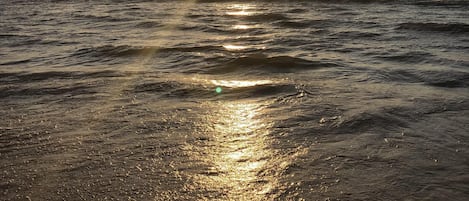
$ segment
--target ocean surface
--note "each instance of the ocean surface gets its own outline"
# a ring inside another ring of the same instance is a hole
[[[0,0],[0,200],[327,200],[419,200],[469,201],[469,1],[374,1],[370,0],[302,1],[190,1],[99,0],[41,1]]]

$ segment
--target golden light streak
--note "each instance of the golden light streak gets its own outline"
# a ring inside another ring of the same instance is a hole
[[[234,11],[226,12],[227,15],[240,16],[246,16],[254,14],[252,13],[254,12],[250,12],[242,10],[243,11]]]
[[[236,51],[245,49],[249,48],[247,46],[235,45],[223,45],[224,48],[228,50]]]
[[[237,29],[244,30],[252,28],[252,26],[246,25],[235,25],[234,24],[233,29]]]
[[[264,169],[272,151],[267,140],[267,136],[270,132],[271,124],[261,117],[265,109],[261,103],[245,101],[233,101],[216,104],[216,109],[208,119],[206,127],[212,128],[214,139],[210,141],[209,147],[203,155],[193,155],[194,159],[204,160],[208,160],[213,167],[219,174],[198,177],[198,182],[205,185],[209,188],[221,188],[226,191],[226,200],[239,200],[250,199],[259,200],[268,192],[273,185],[269,182],[264,182],[260,183],[256,182],[259,178],[257,173]],[[204,158],[197,158],[202,156]]]
[[[249,10],[253,10],[255,7],[255,5],[245,4],[235,4],[228,7],[228,9],[231,10],[226,12],[227,15],[238,16],[246,16],[254,14],[254,12]]]
[[[211,83],[217,86],[221,86],[233,88],[242,87],[249,87],[259,85],[271,84],[273,82],[270,80],[210,80]]]

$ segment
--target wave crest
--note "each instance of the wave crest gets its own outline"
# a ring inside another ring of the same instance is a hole
[[[224,64],[211,67],[208,73],[225,73],[245,71],[249,72],[256,71],[275,73],[284,73],[293,72],[301,70],[310,70],[325,67],[334,67],[338,64],[316,61],[312,61],[300,58],[288,56],[280,56],[268,57],[262,54],[254,54],[243,57],[236,58]]]
[[[468,24],[460,23],[450,23],[446,24],[436,23],[417,23],[412,22],[408,23],[403,23],[399,25],[397,29],[401,29],[417,31],[436,32],[442,32],[447,33],[460,34],[469,33],[469,26]]]

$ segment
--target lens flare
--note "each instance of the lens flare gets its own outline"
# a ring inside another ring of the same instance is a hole
[[[222,88],[220,87],[216,87],[215,91],[218,95],[219,94],[222,92]]]

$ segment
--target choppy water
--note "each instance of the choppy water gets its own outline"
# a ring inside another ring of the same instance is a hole
[[[469,196],[469,14],[467,1],[328,1],[40,1],[14,1],[0,0],[0,200],[467,200]]]

